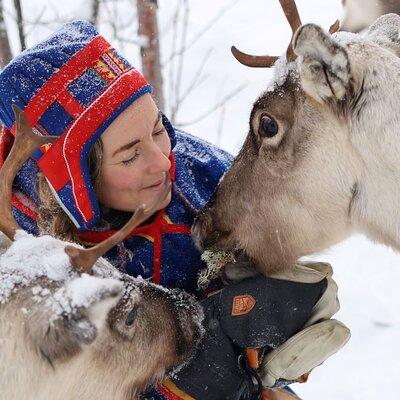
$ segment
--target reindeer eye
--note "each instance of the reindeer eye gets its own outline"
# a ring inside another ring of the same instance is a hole
[[[278,124],[274,119],[267,115],[262,115],[260,120],[259,131],[260,136],[270,138],[274,136],[278,133],[279,128]]]

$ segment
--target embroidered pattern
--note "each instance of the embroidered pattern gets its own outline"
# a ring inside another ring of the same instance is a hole
[[[110,84],[113,80],[119,76],[129,68],[111,51],[109,51],[101,55],[99,59],[94,62],[93,68],[96,72],[103,80],[105,83]]]

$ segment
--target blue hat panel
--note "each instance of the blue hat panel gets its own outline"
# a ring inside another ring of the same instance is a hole
[[[45,50],[49,47],[57,47],[66,48],[72,44],[82,44],[82,48],[90,40],[98,34],[98,33],[94,26],[88,22],[83,20],[77,20],[66,24],[62,27],[56,32],[30,50],[27,50],[28,53],[34,50]]]
[[[39,120],[39,123],[46,131],[51,132],[52,136],[60,136],[67,128],[71,123],[73,119],[58,102],[55,102],[47,109]]]
[[[79,77],[68,86],[68,89],[73,96],[79,101],[79,103],[87,107],[108,85],[94,70],[88,69]]]

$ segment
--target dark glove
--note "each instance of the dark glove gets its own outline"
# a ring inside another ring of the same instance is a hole
[[[257,382],[257,376],[247,363],[245,352],[247,348],[266,348],[275,349],[301,330],[310,318],[313,308],[327,288],[327,280],[323,279],[314,283],[302,283],[256,276],[228,286],[203,301],[205,316],[204,324],[205,334],[190,362],[171,378],[176,386],[197,400],[241,400],[257,398],[261,393],[261,382]]]

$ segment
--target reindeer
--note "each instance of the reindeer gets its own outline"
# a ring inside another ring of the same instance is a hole
[[[0,230],[5,233],[0,239],[0,398],[6,400],[92,400],[126,400],[135,398],[148,384],[161,380],[167,371],[183,363],[189,356],[200,336],[202,312],[192,297],[179,290],[168,290],[140,279],[121,274],[100,256],[153,213],[157,203],[148,208],[140,207],[127,224],[111,238],[88,250],[48,236],[34,237],[20,230],[10,210],[12,182],[17,171],[34,149],[49,141],[49,137],[38,137],[33,133],[25,116],[20,110],[15,110],[18,123],[14,145],[0,173]],[[166,180],[163,199],[169,190],[169,185]]]
[[[344,8],[344,17],[341,24],[341,29],[345,31],[354,32],[359,32],[366,28],[380,16],[385,14],[392,13],[400,14],[400,0],[341,0]]]
[[[289,269],[298,258],[320,251],[343,240],[356,231],[363,233],[371,239],[400,250],[400,142],[399,137],[400,109],[400,17],[393,13],[379,18],[364,35],[340,32],[329,34],[315,24],[302,25],[294,0],[279,0],[294,32],[285,57],[247,55],[233,47],[232,52],[240,62],[253,67],[269,67],[275,64],[275,79],[254,103],[250,116],[249,131],[242,148],[214,194],[193,226],[193,237],[200,248],[243,251],[253,260],[260,271],[268,273]]]

